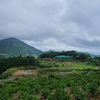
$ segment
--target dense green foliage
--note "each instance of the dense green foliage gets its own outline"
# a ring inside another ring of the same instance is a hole
[[[78,53],[74,51],[66,51],[58,52],[52,51],[50,52],[46,52],[42,53],[39,57],[42,58],[55,58],[55,56],[63,55],[67,56],[71,56],[74,57],[74,60],[85,61],[87,61],[88,59],[88,61],[92,59],[90,55],[85,53]]]
[[[37,58],[33,57],[35,56],[30,56],[22,57],[21,55],[16,57],[4,58],[0,59],[0,73],[1,73],[10,68],[11,68],[15,67],[14,68],[18,67],[18,68],[23,66],[26,67],[31,68],[35,67],[42,68],[46,68],[61,69],[67,70],[70,69],[80,69],[89,68],[93,69],[98,68],[95,66],[99,65],[98,66],[100,65],[100,61],[96,59],[92,59],[88,61],[86,62],[88,63],[84,63],[74,60],[76,61],[71,62],[73,61],[69,62],[71,61],[61,60],[59,61],[58,59],[58,62],[56,58],[56,60],[54,59],[50,59],[53,61],[48,61],[48,60],[47,58],[45,62],[45,60],[41,60]]]
[[[92,100],[92,99],[96,100],[100,100],[100,79],[99,81],[100,75],[100,70],[98,66],[100,66],[100,57],[96,57],[92,58],[89,54],[76,52],[74,51],[67,51],[57,52],[53,51],[49,52],[45,52],[38,57],[40,58],[35,58],[33,55],[37,56],[42,52],[38,50],[18,40],[14,38],[10,38],[10,39],[1,40],[0,43],[0,53],[1,57],[7,56],[6,57],[12,56],[12,57],[8,58],[4,58],[0,59],[0,74],[1,72],[0,78],[6,78],[9,76],[13,76],[12,73],[23,67],[25,69],[29,68],[30,69],[36,68],[37,71],[35,76],[34,74],[27,76],[24,75],[20,77],[16,76],[15,75],[15,79],[11,81],[8,79],[9,81],[4,82],[3,80],[0,80],[0,100]],[[74,59],[69,60],[63,59],[56,59],[55,56],[59,56],[60,55],[72,56]],[[21,55],[19,56],[13,56],[14,55]]]
[[[20,55],[21,54],[23,56],[29,56],[27,55],[32,56],[37,56],[41,54],[43,52],[39,50],[31,46],[30,46],[23,42],[15,38],[7,38],[9,39],[0,40],[0,58],[8,57]]]
[[[72,61],[68,61],[64,60],[60,61],[59,60],[51,61],[53,60],[55,60],[50,57],[50,61],[42,59],[41,60],[32,56],[22,57],[21,55],[16,57],[6,58],[0,59],[0,72],[5,72],[1,74],[6,78],[6,75],[8,76],[12,74],[10,73],[16,70],[22,66],[24,66],[24,68],[31,68],[30,66],[32,66],[32,68],[35,68],[39,69],[38,72],[37,76],[31,75],[29,76],[17,77],[12,81],[3,82],[2,80],[0,83],[0,100],[43,100],[90,100],[87,98],[95,99],[97,96],[98,100],[99,100],[100,90],[100,81],[99,79],[100,75],[100,71],[99,69],[93,70],[96,68],[94,65],[98,64],[95,62],[100,60],[96,58],[92,59],[89,55],[79,54],[73,57],[78,60]],[[76,68],[76,69],[80,69],[80,70],[76,71],[71,71]],[[66,73],[67,71],[71,72],[71,74]],[[82,60],[85,59],[86,62],[82,62],[84,61]],[[91,68],[92,69],[86,69],[83,68]],[[65,71],[64,75],[62,72],[63,71],[64,72]],[[84,70],[81,70],[82,69],[80,68],[84,69]],[[83,55],[85,56],[84,58],[83,56]],[[6,72],[3,71],[7,70],[6,71]],[[68,55],[71,56],[73,55]],[[83,59],[82,58],[80,57],[83,57]]]
[[[0,100],[40,100],[41,98],[45,100],[70,100],[75,98],[75,100],[88,100],[88,97],[94,99],[96,94],[97,98],[99,94],[100,96],[100,79],[99,81],[100,76],[97,72],[91,73],[87,75],[88,71],[85,75],[85,73],[79,74],[71,74],[65,75],[53,74],[53,73],[46,75],[40,76],[34,76],[36,77],[30,76],[26,76],[22,78],[16,78],[15,80],[11,81],[4,82],[0,82]],[[95,100],[97,100],[96,98]],[[98,99],[99,100],[100,98]]]
[[[96,65],[99,66],[100,66],[100,56],[96,57],[93,57],[95,58],[91,60],[91,63]]]
[[[10,68],[14,67],[27,66],[25,67],[30,66],[35,66],[36,64],[36,59],[32,56],[22,57],[21,55],[16,57],[6,58],[0,59],[0,73],[4,72],[5,70]]]
[[[56,58],[56,56],[63,55],[67,56],[71,56],[75,58],[73,59],[69,59],[69,61],[75,61],[75,62],[79,61],[83,62],[87,62],[92,65],[100,66],[100,56],[95,56],[93,59],[90,54],[85,53],[81,53],[73,51],[66,51],[58,52],[52,51],[50,52],[45,52],[43,53],[38,57],[45,60],[46,59],[48,61],[52,59],[53,60],[57,59]],[[63,59],[58,60],[61,61],[67,61],[68,59],[63,60],[65,59]]]

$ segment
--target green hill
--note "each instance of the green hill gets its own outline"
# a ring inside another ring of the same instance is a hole
[[[30,46],[27,44],[15,38],[9,38],[1,40],[0,41],[0,58],[6,57],[17,56],[21,54],[23,56],[30,56],[28,55],[33,56],[39,56],[42,52],[42,51],[35,48],[31,46]]]

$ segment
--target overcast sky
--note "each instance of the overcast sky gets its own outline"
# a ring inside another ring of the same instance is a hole
[[[44,51],[49,50],[73,50],[89,52],[99,52],[100,50],[100,0],[0,0],[0,39],[8,38],[11,37],[15,37],[21,40],[34,47]]]

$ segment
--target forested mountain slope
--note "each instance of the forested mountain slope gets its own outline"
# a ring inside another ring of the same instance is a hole
[[[30,46],[27,44],[15,38],[9,38],[1,40],[0,41],[0,58],[5,57],[16,56],[21,54],[23,56],[29,56],[27,55],[37,56],[41,54],[42,52],[42,51],[35,48],[31,46]]]

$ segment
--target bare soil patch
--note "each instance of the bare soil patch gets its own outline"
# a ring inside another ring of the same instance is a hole
[[[12,76],[17,76],[30,75],[36,75],[37,73],[37,69],[30,69],[28,70],[19,70],[13,73]]]

